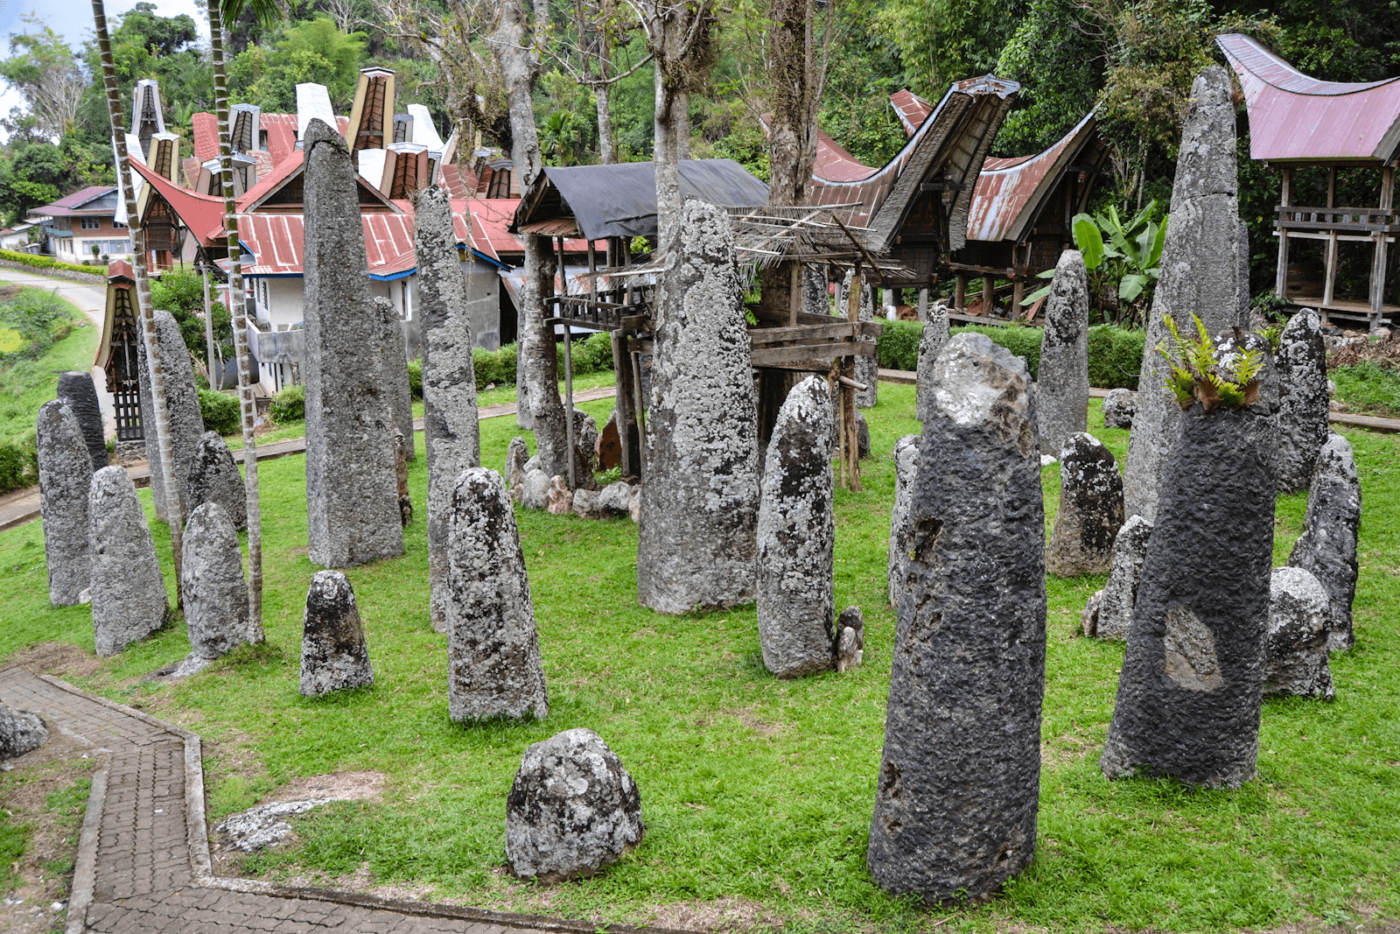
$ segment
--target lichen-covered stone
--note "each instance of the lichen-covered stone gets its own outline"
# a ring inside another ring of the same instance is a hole
[[[769,671],[781,678],[792,678],[831,668],[834,663],[834,528],[831,457],[831,392],[824,378],[809,376],[792,389],[780,409],[766,454],[758,527],[757,619],[763,660]]]
[[[313,574],[306,598],[300,674],[300,694],[310,697],[344,689],[373,686],[374,677],[355,596],[349,581],[341,571],[325,570]]]
[[[1276,363],[1278,372],[1280,399],[1278,418],[1279,450],[1279,493],[1292,493],[1306,489],[1311,480],[1318,455],[1328,438],[1329,399],[1326,355],[1319,316],[1314,310],[1305,308],[1295,314],[1282,332]]]
[[[871,448],[871,442],[869,425],[863,414],[858,409],[855,414],[857,431],[857,451],[858,457],[863,458],[869,456]],[[840,395],[833,392],[833,396]]]
[[[416,459],[412,410],[412,391],[407,365],[407,350],[402,321],[399,314],[387,298],[376,296],[373,301],[378,317],[380,330],[378,342],[380,377],[386,390],[393,427],[398,434],[394,439],[395,449],[400,451],[406,462]]]
[[[454,491],[453,514],[448,543],[450,592],[447,607],[449,646],[449,716],[455,721],[470,721],[496,717],[546,717],[549,707],[529,582],[512,508],[499,473],[480,467],[464,470]]]
[[[396,426],[393,432],[393,444],[397,499],[399,509],[400,525],[405,528],[411,524],[413,516],[413,506],[407,478],[407,464],[403,449],[404,445],[403,434]]]
[[[639,788],[616,755],[596,733],[576,727],[527,748],[507,799],[506,846],[509,867],[514,876],[550,883],[592,875],[640,845],[644,834]]]
[[[247,528],[247,493],[242,476],[225,441],[215,431],[207,431],[201,436],[191,463],[186,486],[187,500],[192,510],[205,503],[218,503],[238,531]]]
[[[645,473],[642,483],[637,575],[639,603],[661,612],[678,614],[704,608],[734,606],[754,599],[758,502],[757,413],[749,343],[729,219],[721,207],[691,200],[683,207],[680,232],[668,254],[654,313],[656,347],[646,425]]]
[[[900,598],[883,752],[867,861],[876,882],[892,894],[915,893],[933,901],[963,895],[975,898],[996,890],[1031,862],[1035,845],[1040,766],[1040,722],[1045,670],[1046,597],[1044,567],[1044,522],[1034,390],[1024,361],[980,334],[964,333],[951,338],[935,364],[932,403],[920,443],[920,464],[911,511],[913,533],[908,590]]]
[[[91,580],[91,559],[88,537],[88,493],[93,475],[91,456],[85,444],[78,421],[65,401],[53,400],[40,407],[36,422],[36,441],[40,502],[50,600],[54,606],[78,605]]]
[[[1274,569],[1271,580],[1269,626],[1266,648],[1264,690],[1266,694],[1296,695],[1332,699],[1335,693],[1330,673],[1328,643],[1328,622],[1329,598],[1321,583],[1309,572],[1300,568],[1286,567]]]
[[[1262,695],[1273,541],[1277,438],[1271,402],[1278,393],[1265,390],[1253,406],[1204,410],[1198,402],[1182,414],[1179,434],[1167,460],[1158,511],[1143,568],[1111,725],[1100,767],[1110,779],[1139,774],[1172,776],[1186,784],[1210,787],[1237,787],[1255,775]],[[1227,341],[1217,341],[1218,355]]]
[[[898,607],[900,595],[905,587],[912,542],[912,528],[909,517],[914,486],[918,471],[920,435],[905,435],[897,441],[893,453],[896,469],[896,484],[895,499],[892,513],[888,555],[887,578],[889,600],[892,606]]]
[[[574,408],[573,412],[574,422],[574,440],[576,452],[576,482],[580,488],[594,489],[598,486],[593,473],[596,464],[599,435],[596,420],[581,409]]]
[[[204,659],[220,658],[247,640],[249,619],[249,601],[237,533],[225,510],[217,502],[205,502],[194,509],[184,530],[181,573],[185,616],[192,653]]]
[[[1343,436],[1332,432],[1319,454],[1311,481],[1303,533],[1296,542],[1288,560],[1288,566],[1307,570],[1317,578],[1329,595],[1329,651],[1348,651],[1355,643],[1352,621],[1352,608],[1358,574],[1357,547],[1362,504],[1359,480],[1351,446]]]
[[[537,467],[526,471],[520,490],[519,502],[526,508],[540,510],[547,509],[549,502],[549,495],[552,479],[546,471]]]
[[[610,518],[620,518],[628,516],[633,502],[639,492],[637,487],[624,481],[617,481],[604,487],[598,494],[595,503],[595,510],[601,517]]]
[[[860,664],[863,660],[863,655],[865,628],[863,617],[859,606],[853,605],[842,611],[835,626],[837,634],[834,648],[837,672],[843,672]]]
[[[1081,619],[1083,632],[1086,636],[1125,641],[1131,626],[1133,612],[1153,524],[1141,516],[1132,516],[1124,523],[1115,537],[1110,560],[1111,569],[1104,590],[1097,592],[1090,601],[1096,601],[1093,613],[1087,608]]]
[[[599,497],[599,492],[583,489],[574,491],[571,503],[571,507],[574,514],[583,518],[600,518],[597,506],[597,501]]]
[[[168,606],[163,579],[149,528],[133,483],[124,468],[112,465],[93,474],[88,500],[89,546],[92,557],[91,596],[96,652],[99,656],[111,656],[161,628],[166,622]]]
[[[171,437],[170,442],[173,455],[173,477],[180,499],[181,515],[187,517],[193,507],[187,496],[190,473],[197,459],[197,451],[205,429],[189,354],[178,325],[170,312],[157,310],[154,314],[155,329],[159,347]],[[169,520],[164,497],[169,493],[165,489],[154,415],[154,402],[147,408],[143,397],[143,423],[153,496],[159,518]],[[138,355],[140,365],[145,366],[144,342],[138,342],[143,352]]]
[[[138,387],[143,437],[140,445],[146,455],[154,511],[160,521],[169,521],[165,501],[164,477],[157,435],[154,403],[151,387],[143,325],[138,319],[137,328],[137,357]]]
[[[1152,307],[1147,326],[1146,348],[1155,348],[1168,335],[1162,316],[1170,314],[1183,334],[1194,333],[1193,314],[1198,316],[1212,335],[1233,326],[1248,327],[1240,302],[1241,251],[1248,247],[1240,242],[1236,155],[1235,108],[1231,98],[1231,76],[1225,68],[1213,64],[1194,80],[1180,148],[1171,200],[1171,209]],[[1182,411],[1166,387],[1167,364],[1158,353],[1145,352],[1124,479],[1125,513],[1155,520],[1166,457],[1177,436]]]
[[[573,493],[569,488],[565,478],[561,476],[556,476],[551,479],[548,496],[547,512],[553,515],[567,515],[573,511],[572,505]]]
[[[1103,408],[1103,416],[1106,427],[1123,429],[1131,429],[1136,409],[1136,394],[1131,390],[1119,387],[1110,391],[1104,399]]]
[[[422,374],[426,456],[429,475],[427,517],[431,622],[434,628],[445,631],[448,572],[446,545],[452,512],[451,501],[457,479],[466,468],[480,466],[480,437],[467,278],[461,266],[447,192],[431,185],[417,192],[415,215],[415,249],[418,262],[418,312],[422,335]],[[508,462],[522,466],[528,455],[523,438],[516,438],[508,448]],[[506,474],[514,495],[518,477],[508,465]]]
[[[11,707],[0,702],[0,760],[22,756],[48,743],[49,735],[43,720],[36,714]]]
[[[521,502],[522,489],[527,471],[527,466],[531,460],[526,439],[517,436],[508,444],[505,469],[503,476],[509,486],[512,499],[517,502]]]
[[[949,338],[949,321],[947,305],[941,302],[937,302],[930,306],[921,334],[916,367],[916,419],[922,422],[926,420],[932,390],[933,368],[939,354]]]
[[[857,408],[872,408],[878,404],[878,370],[879,366],[877,357],[868,355],[859,355],[854,358],[854,380],[867,388],[855,390],[855,404]],[[874,320],[874,308],[872,292],[867,275],[863,277],[858,315],[860,322],[869,322]],[[849,272],[846,279],[846,288],[849,289],[852,276]],[[874,338],[860,337],[861,341],[874,342]]]
[[[1049,295],[1037,381],[1037,406],[1041,453],[1057,457],[1073,435],[1086,431],[1089,394],[1088,367],[1088,296],[1087,275],[1082,254],[1076,250],[1066,250],[1061,255],[1057,264]]]
[[[59,374],[56,398],[65,400],[77,420],[91,457],[93,473],[109,464],[105,442],[103,421],[99,399],[90,372],[68,371]]]
[[[1122,484],[1112,452],[1090,434],[1078,433],[1070,436],[1060,454],[1061,493],[1046,559],[1047,573],[1061,578],[1104,573],[1109,570],[1116,537],[1124,522]]]
[[[370,293],[356,174],[344,138],[328,124],[313,118],[304,133],[304,180],[305,222],[304,267],[306,472],[310,561],[328,567],[349,567],[403,554],[403,536],[394,465],[390,391],[381,378],[382,319]]]

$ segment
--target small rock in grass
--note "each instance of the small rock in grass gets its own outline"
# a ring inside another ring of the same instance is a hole
[[[1106,427],[1124,429],[1131,429],[1134,415],[1136,411],[1136,396],[1134,392],[1125,388],[1117,388],[1110,391],[1103,401],[1103,416]]]
[[[36,714],[11,707],[0,702],[0,759],[15,758],[39,748],[48,742],[49,734],[42,719]]]
[[[1317,697],[1332,699],[1335,693],[1330,673],[1328,643],[1329,599],[1326,591],[1314,575],[1300,568],[1274,568],[1271,581],[1269,629],[1266,645],[1265,668],[1265,693]]]
[[[224,835],[228,845],[246,853],[252,853],[280,843],[292,833],[292,827],[284,818],[305,812],[334,800],[323,798],[263,805],[230,816],[214,827],[215,833]]]
[[[319,571],[313,576],[306,600],[300,681],[301,695],[310,697],[342,689],[373,686],[374,677],[364,637],[363,629],[352,587],[344,574],[338,571]]]

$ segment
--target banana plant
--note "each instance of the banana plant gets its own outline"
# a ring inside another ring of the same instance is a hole
[[[1081,213],[1073,218],[1072,231],[1076,246],[1082,254],[1087,272],[1092,276],[1103,267],[1103,273],[1108,279],[1117,281],[1117,295],[1122,302],[1134,303],[1158,277],[1160,260],[1165,240],[1167,217],[1158,222],[1154,220],[1158,204],[1154,199],[1125,224],[1114,206],[1110,205],[1107,214],[1092,215]],[[1047,295],[1051,287],[1048,283],[1025,298],[1021,304],[1030,305]],[[1053,279],[1054,269],[1039,273],[1038,278]]]

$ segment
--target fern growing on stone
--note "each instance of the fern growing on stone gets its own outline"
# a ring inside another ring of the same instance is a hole
[[[1199,400],[1206,412],[1221,406],[1232,408],[1252,405],[1259,398],[1260,376],[1264,363],[1262,352],[1254,349],[1232,349],[1222,352],[1198,316],[1192,316],[1196,332],[1195,336],[1183,336],[1171,315],[1163,315],[1169,334],[1155,349],[1169,365],[1167,387],[1184,410]]]

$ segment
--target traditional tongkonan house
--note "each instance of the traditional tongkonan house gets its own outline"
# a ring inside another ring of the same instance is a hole
[[[1275,229],[1279,238],[1275,292],[1291,304],[1317,308],[1325,319],[1337,318],[1380,327],[1384,316],[1400,311],[1399,304],[1385,302],[1388,290],[1395,297],[1390,255],[1400,233],[1400,216],[1394,205],[1396,164],[1400,154],[1400,78],[1362,83],[1326,82],[1304,74],[1248,36],[1227,33],[1216,38],[1236,74],[1247,106],[1252,158],[1280,169],[1281,193]],[[1338,295],[1338,271],[1345,263],[1344,244],[1364,244],[1370,256],[1369,284],[1365,295]],[[1338,170],[1367,169],[1379,185],[1375,207],[1337,205]],[[1298,203],[1301,178],[1294,174],[1311,167],[1327,170],[1325,205],[1305,206]],[[1308,241],[1322,241],[1321,264],[1305,256],[1290,255],[1290,247],[1301,247]]]
[[[106,388],[113,398],[116,426],[116,440],[120,454],[122,446],[139,444],[143,441],[142,415],[139,386],[138,354],[139,328],[134,301],[134,277],[131,263],[123,259],[109,263],[107,297],[102,331],[94,363],[106,373]]]
[[[1051,147],[1035,155],[1005,158],[987,157],[977,180],[968,220],[966,245],[952,254],[949,264],[955,275],[954,312],[967,310],[966,285],[970,277],[982,277],[983,287],[978,312],[987,315],[994,305],[994,281],[999,278],[1012,282],[1011,318],[1019,313],[1027,284],[1044,270],[1053,268],[1063,250],[1073,246],[1072,217],[1084,211],[1109,149],[1098,132],[1092,112]],[[913,134],[932,111],[932,104],[906,90],[891,95],[891,104],[908,134]]]

